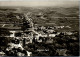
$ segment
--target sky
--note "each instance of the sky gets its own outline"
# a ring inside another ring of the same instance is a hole
[[[79,5],[79,1],[77,0],[1,0],[3,1],[0,0],[0,6],[78,6]]]

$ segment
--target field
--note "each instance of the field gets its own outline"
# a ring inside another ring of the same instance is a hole
[[[80,30],[78,29],[79,27],[79,8],[77,7],[42,7],[38,8],[34,7],[36,8],[30,7],[11,7],[13,8],[9,7],[4,7],[6,8],[2,7],[0,9],[0,17],[1,15],[0,19],[0,23],[3,22],[10,22],[10,23],[14,22],[18,23],[16,22],[22,23],[22,19],[19,19],[18,16],[21,16],[22,18],[22,14],[25,13],[29,16],[28,17],[32,19],[34,24],[38,24],[40,26],[69,26],[72,28],[69,30]],[[65,31],[67,29],[66,27]]]

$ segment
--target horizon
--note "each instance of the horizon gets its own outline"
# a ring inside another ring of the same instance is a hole
[[[39,0],[41,1],[37,0],[38,1],[33,0],[35,1],[31,0],[30,1],[28,0],[25,1],[0,1],[0,6],[18,6],[31,7],[45,7],[43,6],[47,7],[51,7],[49,6],[53,7],[51,6],[56,7],[54,6],[59,7],[68,7],[79,6],[79,1],[73,0],[68,1],[70,0],[67,1],[63,0]]]

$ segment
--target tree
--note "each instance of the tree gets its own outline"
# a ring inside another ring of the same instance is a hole
[[[4,28],[0,28],[0,36],[5,36],[10,35],[10,33],[8,29]]]

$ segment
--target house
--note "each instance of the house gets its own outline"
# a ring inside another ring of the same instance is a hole
[[[2,50],[0,53],[0,56],[5,56],[5,54]]]
[[[66,55],[67,50],[65,49],[57,49],[56,52],[58,52],[60,56],[67,56],[67,53]]]
[[[9,32],[11,33],[10,36],[11,37],[15,37],[13,38],[17,37],[21,37],[21,33],[24,31],[20,31],[14,30]]]
[[[49,37],[55,37],[57,35],[55,34],[49,34]]]
[[[27,51],[27,53],[28,55],[26,56],[31,56],[32,54],[32,52]]]
[[[52,29],[48,29],[47,32],[50,33],[56,32]]]

